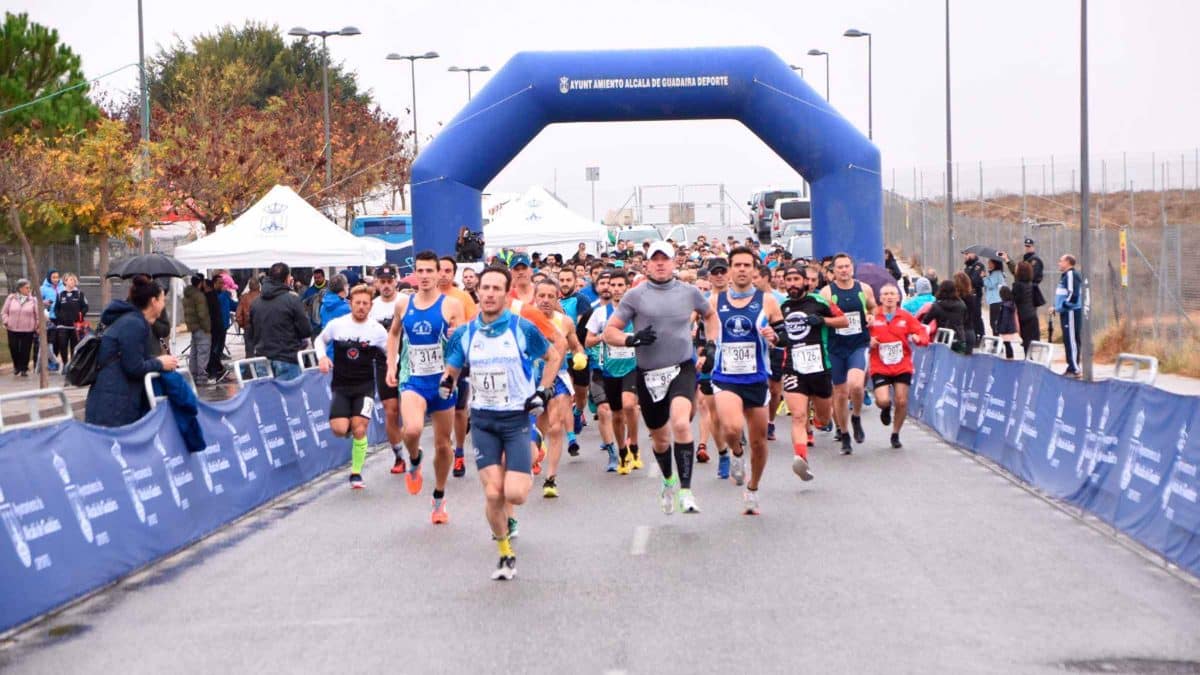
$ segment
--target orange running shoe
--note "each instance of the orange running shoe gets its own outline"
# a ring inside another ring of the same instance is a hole
[[[455,477],[462,477],[466,474],[465,463],[465,458],[462,456],[456,456],[454,459],[452,474]]]
[[[445,506],[445,497],[441,499],[433,499],[432,502],[431,523],[436,524],[445,524],[449,522],[449,516]]]
[[[546,453],[545,443],[540,443],[538,446],[538,452],[537,456],[536,463],[539,464],[545,459]]]
[[[401,474],[406,473],[407,469],[406,462],[402,456],[397,456],[395,459],[394,464],[391,470],[391,474]]]
[[[412,468],[409,472],[405,474],[405,481],[408,492],[412,495],[416,495],[421,492],[423,485],[423,477],[419,465]]]

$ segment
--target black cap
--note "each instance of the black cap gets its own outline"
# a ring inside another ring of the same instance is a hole
[[[707,262],[706,269],[711,272],[716,269],[723,269],[728,270],[729,266],[728,261],[722,257],[710,257]]]
[[[1035,245],[1035,241],[1031,238],[1025,238],[1024,241],[1024,245],[1029,246],[1033,246]]]
[[[314,275],[319,273],[323,275],[325,274],[325,272],[323,268],[315,268],[314,267],[313,272]]]
[[[378,279],[381,278],[396,278],[396,270],[394,266],[385,264],[378,266],[374,269],[374,277]]]

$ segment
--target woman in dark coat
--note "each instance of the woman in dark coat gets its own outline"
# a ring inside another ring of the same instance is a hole
[[[955,338],[952,344],[953,351],[970,355],[973,351],[973,343],[970,336],[974,333],[966,327],[970,325],[967,305],[960,297],[959,290],[953,281],[947,280],[941,282],[935,296],[936,300],[922,316],[921,321],[927,324],[936,320],[938,328],[946,328],[954,331]]]
[[[101,316],[101,323],[107,327],[101,338],[101,345],[97,356],[98,370],[96,380],[89,390],[86,403],[85,421],[90,424],[109,427],[123,426],[137,421],[151,409],[144,388],[144,377],[149,372],[172,371],[177,367],[176,358],[170,355],[152,356],[151,343],[157,341],[152,334],[151,326],[163,312],[165,305],[163,289],[148,277],[141,275],[134,277],[127,301],[115,300],[107,306]]]
[[[961,299],[966,306],[967,318],[964,327],[964,338],[972,349],[978,345],[982,335],[976,332],[976,328],[982,325],[981,297],[975,294],[971,279],[965,272],[960,271],[953,274],[953,282]]]
[[[1032,341],[1040,340],[1040,326],[1037,313],[1035,289],[1033,282],[1033,267],[1030,262],[1022,261],[1015,266],[1015,281],[1012,289],[1018,323],[1019,333],[1024,353],[1028,353],[1029,346]]]

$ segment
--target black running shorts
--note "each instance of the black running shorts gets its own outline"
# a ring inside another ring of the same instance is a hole
[[[785,371],[782,380],[782,388],[785,393],[801,394],[806,396],[820,398],[832,398],[833,388],[831,373],[827,371],[808,374],[801,374],[790,371]]]
[[[371,418],[374,410],[375,402],[373,396],[374,392],[360,388],[349,390],[333,390],[329,414],[329,419],[335,419],[356,417]]]
[[[761,382],[748,384],[735,383],[713,382],[714,393],[726,392],[735,394],[742,399],[744,409],[764,407],[769,403],[769,389],[768,384],[766,380]]]
[[[911,385],[912,377],[912,373],[903,373],[895,375],[883,375],[877,374],[872,376],[874,389],[895,384]]]
[[[657,430],[666,425],[670,417],[670,407],[673,399],[681,397],[692,403],[694,411],[697,381],[694,361],[688,360],[678,364],[679,371],[667,386],[665,392],[654,392],[663,394],[657,401],[647,387],[646,378],[648,372],[640,369],[636,371],[637,394],[644,422],[649,430]],[[657,371],[648,371],[651,375]]]

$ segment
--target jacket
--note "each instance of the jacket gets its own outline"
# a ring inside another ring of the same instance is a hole
[[[247,291],[241,295],[237,306],[235,319],[238,325],[244,330],[248,327],[250,320],[250,309],[253,303],[260,295],[262,291]]]
[[[964,262],[964,271],[970,278],[973,290],[977,296],[981,296],[983,288],[983,278],[986,273],[986,269],[977,257]]]
[[[1001,302],[999,292],[1001,287],[1005,285],[1005,278],[1003,272],[994,269],[983,278],[984,294],[984,300],[987,305],[997,304]]]
[[[1055,311],[1066,312],[1082,309],[1081,289],[1082,285],[1082,277],[1075,268],[1071,268],[1061,274],[1055,297]]]
[[[1,316],[4,327],[11,331],[18,332],[36,332],[38,317],[37,312],[40,311],[41,305],[33,295],[21,296],[18,292],[9,295],[4,304]]]
[[[211,330],[211,325],[207,301],[204,292],[197,287],[189,285],[184,291],[183,300],[184,321],[189,331],[194,332],[202,331],[207,332]]]
[[[95,382],[88,392],[85,411],[85,422],[106,427],[124,426],[137,421],[151,409],[144,388],[144,376],[150,372],[162,372],[162,363],[151,355],[148,342],[153,339],[149,324],[140,311],[127,301],[115,300],[101,314],[101,323],[108,326],[102,336],[97,359],[99,368]]]
[[[54,307],[55,325],[74,328],[75,324],[83,320],[89,308],[86,298],[82,291],[77,288],[73,290],[64,290],[58,294]]]
[[[248,334],[255,345],[255,355],[281,361],[295,362],[297,352],[305,348],[307,339],[312,335],[312,329],[300,298],[289,290],[288,286],[268,278],[264,280],[261,295],[251,304]]]
[[[350,309],[348,301],[335,293],[328,292],[323,296],[320,311],[322,330],[331,321],[339,317],[350,313]]]
[[[163,372],[154,384],[156,394],[165,396],[170,404],[177,427],[190,453],[201,452],[206,448],[203,432],[198,420],[198,400],[195,392],[185,378],[177,372]]]
[[[911,314],[915,315],[921,311],[925,306],[934,302],[936,298],[930,293],[925,293],[910,297],[902,303],[902,309]]]
[[[48,276],[54,272],[52,270],[41,285],[40,291],[43,304],[47,309],[49,318],[53,320],[55,317],[55,310],[54,305],[57,299],[59,293],[64,288],[61,282],[57,286],[50,283]]]
[[[1035,252],[1028,252],[1023,255],[1023,261],[1030,263],[1033,271],[1032,283],[1033,285],[1033,301],[1035,307],[1040,307],[1046,304],[1046,302],[1040,287],[1044,276],[1044,263],[1041,258],[1037,256]],[[1016,272],[1016,262],[1008,260],[1007,265],[1011,273],[1015,276]]]
[[[868,325],[870,336],[880,344],[869,350],[870,370],[872,374],[891,376],[914,372],[910,335],[918,345],[926,345],[929,341],[927,330],[912,314],[900,308],[888,318],[882,307],[877,307]],[[882,345],[899,342],[902,350],[898,359],[893,360],[893,351]],[[885,357],[893,363],[884,362]]]
[[[1029,282],[1021,281],[1015,281],[1012,288],[1017,317],[1022,324],[1030,321],[1037,322],[1037,305],[1035,301],[1035,292],[1037,287]]]
[[[210,329],[213,334],[222,333],[226,330],[229,321],[228,312],[224,311],[224,307],[221,298],[226,293],[213,290],[209,290],[204,293],[210,320]]]
[[[970,327],[967,306],[963,300],[955,298],[948,300],[939,300],[935,302],[921,320],[927,324],[936,321],[938,328],[946,328],[954,331],[955,337],[953,345],[953,350],[969,354],[973,350],[974,342],[974,331]]]

